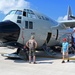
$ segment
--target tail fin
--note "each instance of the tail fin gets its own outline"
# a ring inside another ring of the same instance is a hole
[[[70,20],[72,20],[71,15],[72,17],[71,7],[69,5],[68,10],[67,19]]]
[[[68,15],[67,19],[70,20],[75,19],[75,16],[72,15],[71,7],[69,5],[68,10],[68,14],[66,15]]]

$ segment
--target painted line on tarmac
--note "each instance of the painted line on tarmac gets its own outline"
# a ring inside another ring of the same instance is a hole
[[[62,59],[62,57],[54,56],[36,56],[39,57],[50,58],[61,59]],[[75,60],[75,58],[73,58],[69,57],[70,60]],[[65,59],[67,59],[66,57]]]
[[[0,54],[6,54],[8,53],[0,52]]]

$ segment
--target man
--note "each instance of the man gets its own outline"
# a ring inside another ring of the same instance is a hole
[[[63,58],[62,63],[65,63],[64,58],[66,54],[67,59],[68,57],[67,62],[69,62],[68,49],[69,45],[66,38],[63,38],[62,49],[61,53],[62,51],[62,60]]]
[[[31,54],[33,54],[33,63],[36,64],[35,60],[36,62],[35,58],[36,60],[35,53],[35,48],[37,48],[37,43],[34,39],[34,36],[31,36],[31,39],[28,41],[27,41],[26,45],[29,49],[29,63],[31,63]]]
[[[72,39],[74,50],[75,48],[75,28],[73,28]]]

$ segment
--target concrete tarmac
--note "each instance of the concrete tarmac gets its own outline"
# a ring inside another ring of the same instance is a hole
[[[26,61],[18,59],[9,59],[6,57],[1,56],[2,53],[11,53],[17,50],[15,49],[10,49],[3,47],[1,47],[0,50],[0,75],[75,75],[75,60],[70,60],[70,62],[67,62],[65,59],[65,63],[61,63],[62,61],[62,59],[48,58],[44,57],[46,58],[42,57],[38,57],[37,55],[36,60],[37,64],[32,64],[34,63],[29,64],[28,61]]]

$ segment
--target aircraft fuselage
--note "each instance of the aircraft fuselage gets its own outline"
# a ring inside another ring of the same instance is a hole
[[[68,37],[64,34],[67,34],[72,32],[67,30],[69,29],[66,30],[62,29],[64,30],[58,29],[53,29],[51,28],[58,25],[58,23],[57,22],[51,19],[44,15],[34,11],[27,9],[28,10],[25,9],[23,10],[14,10],[9,13],[4,19],[3,22],[8,20],[9,21],[13,22],[14,23],[20,28],[20,32],[19,33],[17,37],[16,35],[17,39],[16,41],[18,41],[16,42],[23,44],[24,46],[29,39],[30,39],[31,35],[34,35],[35,37],[36,42],[37,40],[38,46],[39,47],[40,47],[45,43],[49,46],[53,46],[61,43],[62,41],[62,39],[64,36],[65,35],[65,37]],[[13,27],[12,29],[14,29]],[[20,13],[17,13],[18,12]],[[11,40],[10,41],[11,43]]]

